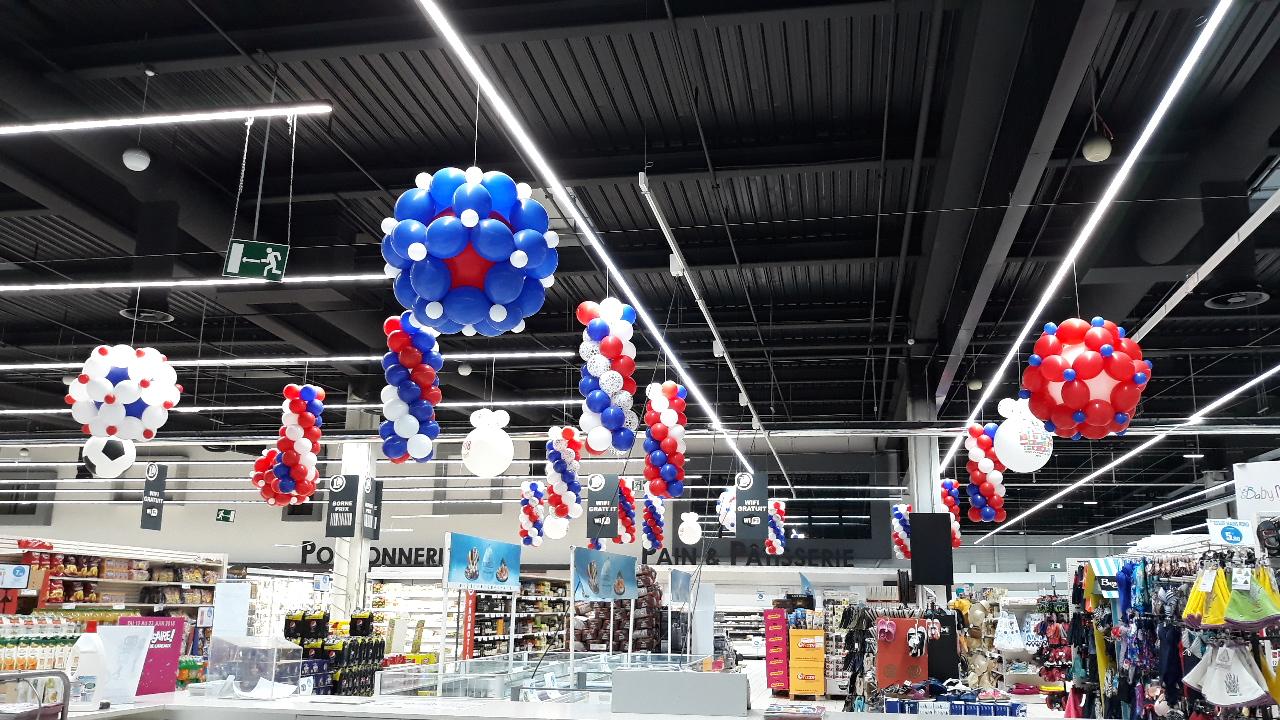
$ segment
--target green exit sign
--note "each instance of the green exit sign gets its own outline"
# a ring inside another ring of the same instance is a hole
[[[231,277],[262,279],[280,283],[284,275],[290,247],[285,244],[232,239],[229,243],[225,258],[223,275]]]
[[[216,521],[230,523],[234,522],[235,516],[235,510],[229,509],[218,509],[216,512]]]

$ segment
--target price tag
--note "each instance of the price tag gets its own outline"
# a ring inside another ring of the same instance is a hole
[[[153,612],[160,612],[164,610],[165,606],[162,604],[155,604],[157,605],[153,605]]]
[[[1251,590],[1251,582],[1252,568],[1232,568],[1232,590]]]
[[[1203,572],[1198,586],[1198,589],[1203,592],[1212,592],[1216,576],[1216,570],[1212,569],[1208,569]]]
[[[126,606],[123,604],[116,604],[112,606],[112,610],[125,610]]]
[[[73,610],[78,606],[74,603],[63,603],[62,608],[68,610]]]
[[[183,590],[190,590],[192,587],[190,583],[182,583],[179,587]]]

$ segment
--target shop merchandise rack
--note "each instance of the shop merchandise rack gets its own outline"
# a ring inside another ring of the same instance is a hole
[[[459,643],[460,611],[463,607],[456,592],[447,594],[439,579],[439,569],[435,568],[436,579],[406,577],[402,579],[373,580],[368,585],[367,603],[373,614],[374,633],[386,638],[389,653],[416,656],[428,653],[438,653],[443,641],[447,660],[455,659]]]
[[[229,580],[241,580],[251,583],[248,625],[248,635],[256,637],[270,637],[279,634],[288,613],[301,609],[327,606],[329,593],[316,590],[314,573],[257,568],[232,567],[229,573]]]
[[[761,608],[737,607],[728,607],[723,609],[717,608],[715,615],[715,629],[724,631],[733,649],[745,658],[761,658],[765,657],[764,624]]]
[[[856,605],[853,599],[853,593],[833,591],[824,591],[823,596],[823,628],[825,632],[825,651],[824,666],[826,694],[831,697],[842,697],[848,694],[850,685],[850,673],[845,669],[846,637],[848,631],[840,627],[840,621],[845,610]]]

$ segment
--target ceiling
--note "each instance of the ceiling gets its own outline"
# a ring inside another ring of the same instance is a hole
[[[683,280],[670,276],[667,247],[639,193],[635,175],[645,169],[766,429],[780,434],[882,429],[886,435],[856,443],[833,437],[780,453],[798,497],[862,496],[847,486],[901,480],[908,420],[963,420],[977,396],[967,383],[990,376],[1144,124],[1213,3],[1204,0],[793,2],[669,0],[601,3],[596,0],[444,3],[585,210],[729,428],[749,430],[749,415]],[[472,163],[533,181],[522,159],[476,92],[411,0],[352,3],[49,0],[0,5],[0,122],[322,100],[335,105],[329,120],[303,119],[293,148],[283,122],[252,127],[224,123],[0,140],[0,283],[217,276],[230,236],[291,239],[290,275],[379,271],[378,224],[418,171]],[[1273,187],[1280,105],[1280,1],[1238,2],[1105,222],[1040,321],[1098,314],[1135,328],[1231,234]],[[340,283],[309,287],[0,294],[0,364],[80,360],[98,343],[153,344],[174,357],[372,354],[382,345],[381,320],[399,309],[386,283]],[[1280,227],[1271,220],[1142,342],[1157,368],[1142,405],[1143,422],[1177,421],[1276,362],[1280,299],[1235,312],[1208,309],[1209,295],[1256,288],[1280,294]],[[1280,423],[1276,383],[1269,382],[1217,413],[1246,425],[1277,428],[1273,434],[1178,436],[1064,502],[1081,512],[1043,514],[1027,530],[1060,535],[1200,487],[1204,474],[1276,450]],[[183,376],[193,406],[269,405],[290,378],[322,383],[338,401],[375,398],[382,382],[377,364],[316,362],[304,366],[209,369]],[[580,332],[571,313],[581,300],[606,296],[611,284],[562,220],[565,247],[546,305],[522,334],[444,340],[446,352],[575,349]],[[569,359],[480,362],[466,378],[446,367],[445,397],[462,400],[573,398],[579,371]],[[1060,443],[1044,471],[1010,480],[1011,516],[1138,442],[1124,438]],[[173,417],[164,434],[216,438],[275,434],[273,412],[212,411]],[[16,410],[57,407],[63,393],[57,371],[6,371],[0,375],[0,406]],[[0,415],[0,441],[53,440],[76,432],[69,417],[18,413]],[[513,424],[533,432],[570,418],[560,408],[519,407]],[[1087,163],[1079,147],[1096,130],[1115,135],[1110,160]],[[654,346],[641,339],[639,381],[669,376]],[[820,501],[810,512],[835,517],[869,512],[861,501]],[[154,159],[142,174],[123,168],[120,152],[140,142]],[[121,309],[162,308],[174,322],[135,325]],[[441,412],[446,433],[466,430],[465,411]],[[809,527],[810,536],[840,536],[857,530],[828,525]],[[733,470],[723,447],[709,470]],[[1174,527],[1203,521],[1201,513],[1177,518]],[[763,446],[744,442],[766,468]],[[1017,392],[1008,378],[996,398]]]

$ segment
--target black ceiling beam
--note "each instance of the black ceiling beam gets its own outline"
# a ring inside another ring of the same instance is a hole
[[[1037,3],[1023,57],[1009,92],[1016,100],[1002,118],[998,139],[986,172],[979,206],[995,202],[1009,205],[997,220],[997,212],[979,212],[973,216],[954,292],[942,317],[940,337],[945,338],[934,351],[946,358],[934,387],[934,398],[945,398],[999,279],[1004,273],[1009,253],[1031,203],[1035,200],[1050,157],[1068,119],[1081,86],[1090,71],[1093,56],[1110,22],[1115,0],[1087,0],[1079,5],[1064,3]],[[1042,108],[1037,125],[1029,111]],[[1068,34],[1061,29],[1073,25],[1074,29]]]

